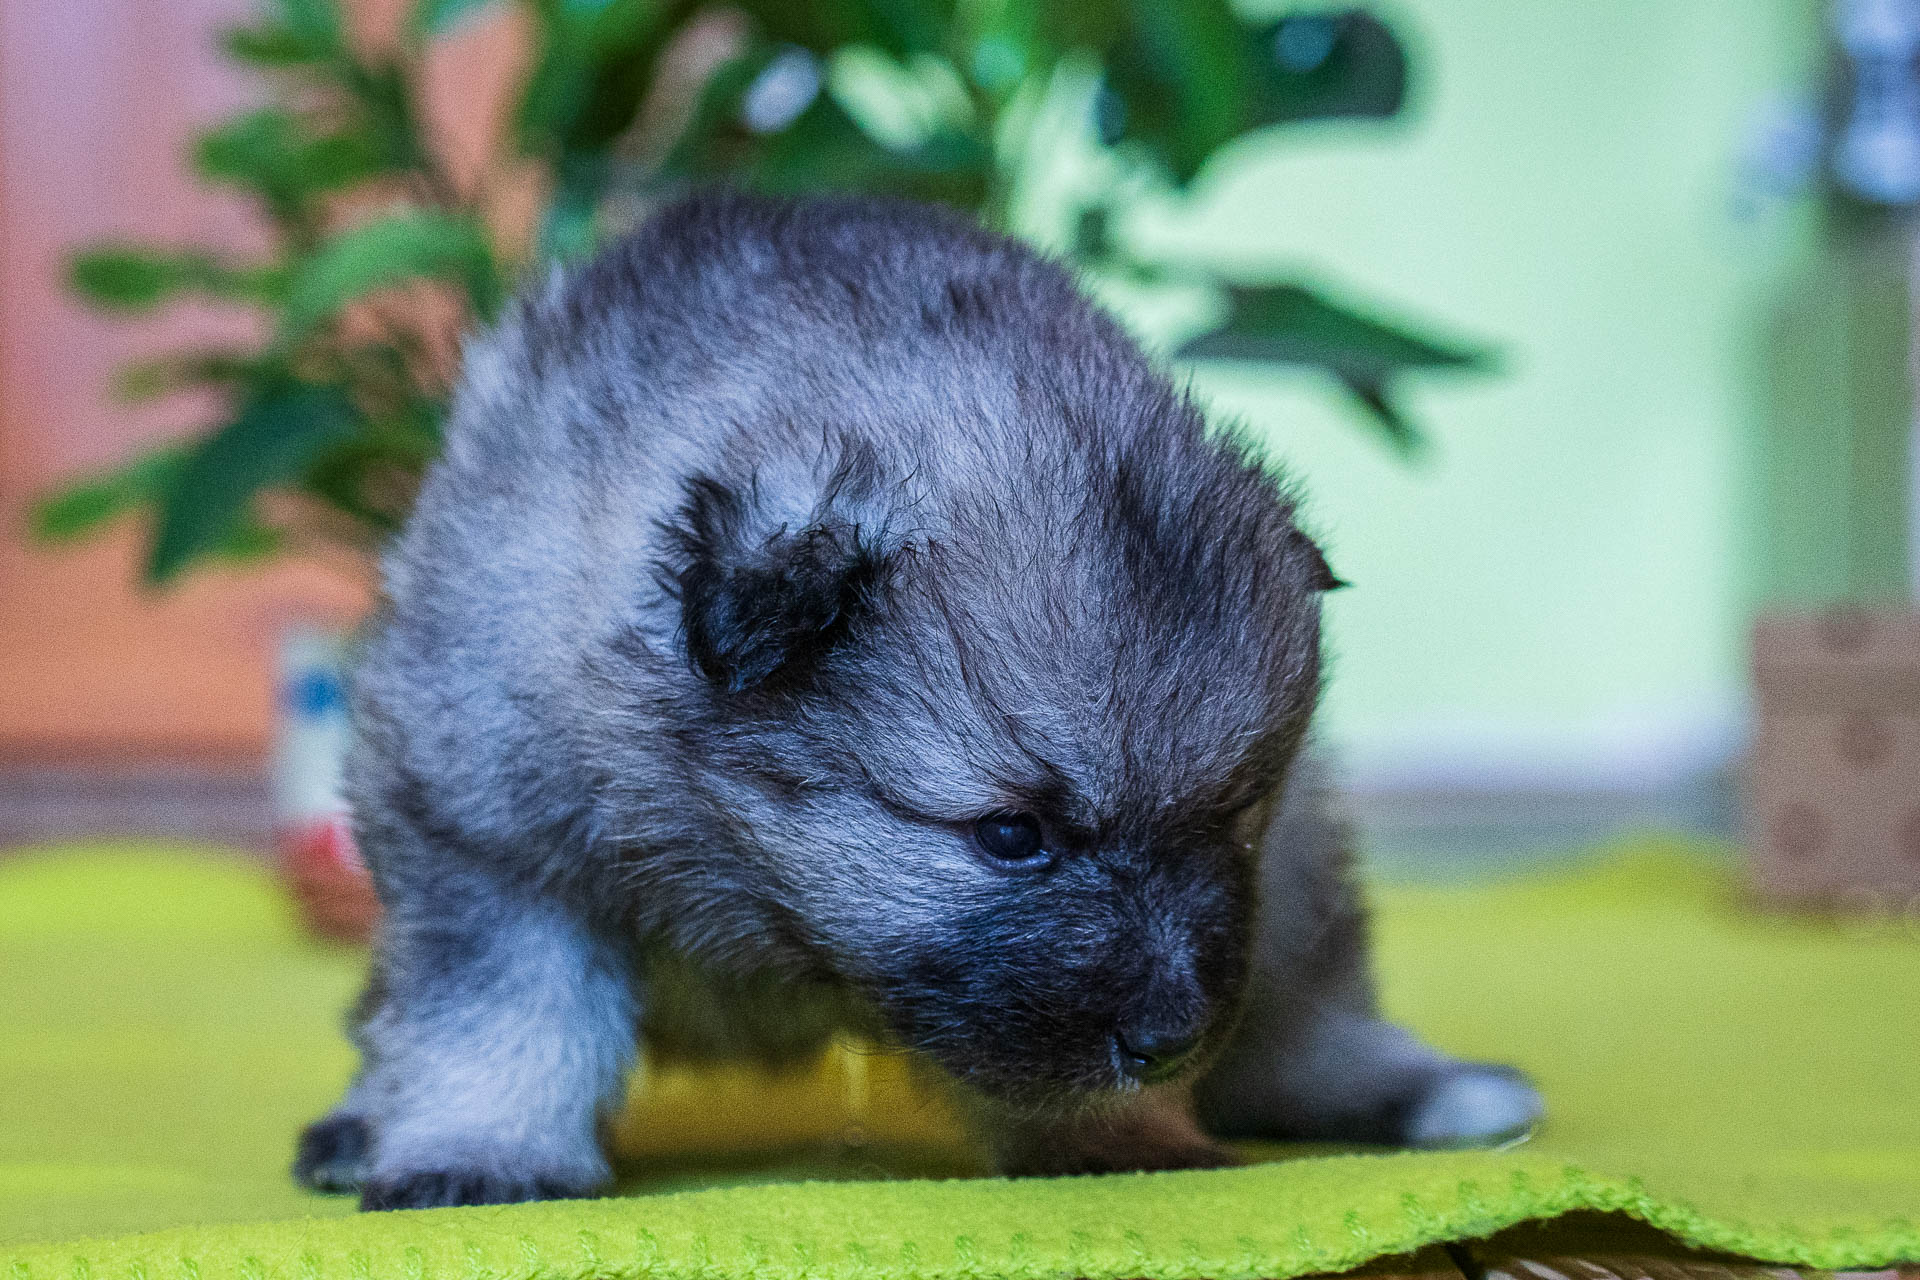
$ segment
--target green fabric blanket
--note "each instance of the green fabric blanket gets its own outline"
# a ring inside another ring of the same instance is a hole
[[[1491,886],[1389,889],[1378,894],[1382,982],[1390,1010],[1451,1051],[1518,1062],[1537,1076],[1550,1118],[1532,1142],[1503,1153],[1334,1154],[1258,1151],[1268,1162],[1228,1171],[1022,1181],[886,1179],[872,1156],[798,1166],[812,1181],[683,1169],[636,1172],[627,1197],[585,1202],[367,1215],[292,1188],[285,1171],[293,1130],[329,1103],[352,1067],[335,1022],[357,979],[359,957],[301,941],[271,877],[254,864],[202,850],[129,846],[40,852],[0,860],[0,1276],[8,1280],[667,1280],[783,1280],[787,1277],[1281,1277],[1343,1269],[1373,1257],[1580,1208],[1623,1211],[1699,1245],[1810,1266],[1861,1268],[1920,1258],[1920,935],[1915,925],[1848,926],[1756,914],[1718,862],[1672,845],[1642,844],[1566,871]]]

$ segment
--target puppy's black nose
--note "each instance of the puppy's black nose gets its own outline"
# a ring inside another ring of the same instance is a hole
[[[1114,1037],[1122,1070],[1131,1077],[1144,1083],[1156,1083],[1170,1078],[1178,1072],[1199,1041],[1198,1033],[1138,1027],[1122,1027]]]

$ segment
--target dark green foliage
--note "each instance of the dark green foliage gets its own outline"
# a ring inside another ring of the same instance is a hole
[[[208,350],[175,353],[126,365],[116,375],[113,388],[118,399],[130,404],[157,400],[173,394],[198,388],[230,389],[254,377],[263,367],[260,359],[251,353]]]
[[[482,228],[470,218],[433,210],[409,210],[386,215],[355,226],[317,246],[295,269],[280,309],[280,340],[289,345],[299,342],[355,301],[377,291],[420,279],[447,280],[460,285],[479,320],[490,321],[499,304],[501,289],[496,263]]]
[[[350,188],[397,166],[398,157],[383,153],[381,140],[372,130],[324,131],[279,108],[265,108],[233,119],[200,137],[193,156],[198,173],[210,180],[234,186],[259,199],[272,217],[302,239],[310,237],[314,201],[327,194]]]
[[[354,405],[340,389],[288,381],[260,389],[225,426],[188,449],[161,496],[159,519],[146,567],[151,580],[169,579],[193,559],[219,549],[244,521],[254,497],[261,490],[295,483],[331,449],[353,440],[358,424]]]
[[[202,438],[149,453],[44,500],[33,526],[46,539],[77,538],[134,511],[153,517],[148,578],[162,582],[200,559],[256,556],[319,539],[367,553],[402,522],[422,470],[438,450],[459,333],[493,318],[514,278],[542,259],[583,254],[623,219],[686,184],[719,180],[779,191],[864,190],[955,203],[1007,228],[1026,148],[1017,141],[1041,98],[1085,81],[1085,141],[1111,149],[1111,186],[1084,194],[1073,252],[1092,275],[1206,288],[1222,300],[1220,323],[1179,347],[1180,357],[1318,367],[1338,381],[1403,450],[1419,440],[1392,395],[1407,372],[1485,367],[1484,354],[1348,308],[1304,284],[1244,282],[1205,264],[1169,262],[1132,253],[1120,233],[1128,200],[1180,201],[1226,147],[1260,129],[1312,120],[1393,117],[1407,96],[1408,57],[1392,31],[1365,11],[1301,10],[1253,23],[1219,0],[745,0],[719,8],[687,0],[418,0],[396,43],[373,53],[348,35],[337,0],[265,0],[256,18],[221,35],[227,55],[270,78],[270,101],[210,128],[192,150],[196,171],[255,200],[274,237],[257,262],[193,247],[98,245],[71,262],[73,288],[100,308],[135,314],[192,294],[259,310],[267,321],[258,348],[170,352],[127,368],[117,385],[128,400],[197,391],[227,410]],[[419,64],[429,41],[508,2],[523,6],[534,38],[529,68],[513,110],[508,147],[547,174],[547,199],[532,244],[506,245],[491,229],[495,183],[458,184],[442,167],[417,117]],[[856,64],[886,67],[922,95],[900,126],[869,118],[838,77]]]
[[[693,6],[674,0],[529,0],[542,39],[515,117],[519,141],[525,150],[554,157],[573,151],[595,151],[608,147],[632,124],[658,56]]]
[[[491,0],[421,0],[414,13],[416,29],[422,34],[429,36],[442,34],[455,28],[468,16],[487,7]]]
[[[1339,380],[1400,451],[1412,451],[1421,439],[1389,398],[1390,383],[1403,371],[1423,369],[1485,369],[1491,357],[1481,348],[1443,342],[1338,305],[1314,290],[1298,284],[1228,285],[1226,291],[1229,309],[1221,325],[1188,340],[1174,354],[1190,359],[1294,364],[1320,368]]]
[[[161,507],[181,481],[189,456],[188,449],[175,447],[148,452],[112,472],[68,488],[37,503],[30,514],[30,525],[36,536],[51,542],[69,541],[92,533],[133,510]],[[248,516],[229,523],[203,551],[208,557],[232,561],[254,559],[278,548],[279,535]]]
[[[234,267],[200,251],[171,251],[139,246],[103,245],[75,256],[69,264],[69,281],[75,290],[102,309],[136,312],[147,310],[181,293],[194,292],[245,302],[275,302],[283,287],[279,273],[268,267]]]
[[[35,535],[50,541],[66,541],[95,531],[110,520],[157,501],[172,486],[179,473],[186,451],[180,448],[169,448],[142,455],[114,471],[75,485],[40,501],[29,515]]]
[[[692,182],[713,174],[750,173],[757,188],[784,193],[855,189],[977,207],[986,202],[993,161],[990,141],[974,133],[939,124],[911,147],[890,146],[868,133],[835,97],[817,87],[776,132],[757,130],[748,107],[750,95],[764,89],[775,76],[816,79],[822,74],[817,57],[799,46],[759,43],[717,71],[703,90],[694,119],[662,166],[662,176]]]
[[[898,58],[942,53],[953,38],[957,5],[950,0],[820,0],[814,3],[793,3],[789,0],[749,0],[740,7],[753,17],[767,40],[825,52],[848,45],[870,45]]]

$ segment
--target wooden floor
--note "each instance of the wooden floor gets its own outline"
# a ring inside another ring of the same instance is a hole
[[[1427,1249],[1414,1256],[1383,1260],[1351,1275],[1369,1280],[1920,1280],[1920,1260],[1907,1267],[1868,1272],[1822,1272],[1688,1250],[1665,1235],[1627,1220],[1596,1214],[1574,1214],[1549,1223],[1517,1227],[1486,1240]]]
[[[271,847],[273,804],[269,779],[260,767],[232,767],[137,765],[53,768],[19,766],[0,759],[0,857],[18,846],[127,838],[177,840],[263,850]]]

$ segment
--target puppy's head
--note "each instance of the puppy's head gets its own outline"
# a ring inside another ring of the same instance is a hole
[[[1205,438],[1190,407],[1170,395],[1160,410],[1178,420],[1134,447],[1092,451],[1024,442],[1017,457],[892,475],[870,450],[841,447],[822,476],[694,484],[678,526],[680,557],[672,569],[701,727],[702,759],[753,863],[754,889],[825,965],[866,993],[897,1037],[1000,1102],[1044,1110],[1084,1104],[1189,1072],[1220,1042],[1237,1008],[1252,926],[1254,849],[1318,695],[1320,592],[1337,584],[1273,479],[1233,447]]]

